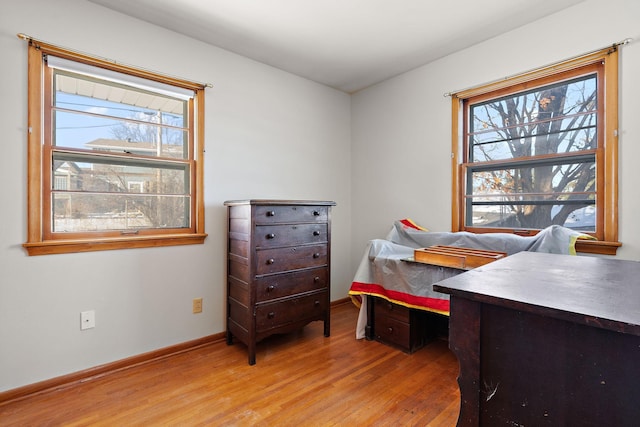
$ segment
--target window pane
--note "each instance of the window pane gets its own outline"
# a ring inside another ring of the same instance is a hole
[[[139,228],[190,227],[190,198],[189,194],[190,170],[186,163],[169,164],[125,158],[120,159],[107,157],[103,158],[86,154],[59,153],[55,152],[53,157],[52,198],[53,214],[54,220],[52,224],[53,230],[59,232],[65,231],[69,232]]]
[[[66,189],[72,191],[128,192],[130,182],[138,183],[142,182],[141,191],[136,192],[152,193],[189,194],[189,169],[187,164],[177,163],[146,162],[134,159],[91,156],[56,152],[53,156],[53,169],[55,178],[53,190],[58,191]],[[65,187],[58,187],[58,178],[63,176],[69,179]]]
[[[472,144],[474,162],[480,162],[498,160],[502,160],[526,156],[534,156],[538,154],[548,154],[540,151],[546,151],[550,139],[554,139],[553,144],[555,153],[573,152],[577,152],[596,148],[597,134],[595,126],[596,114],[590,114],[583,117],[585,121],[593,122],[594,125],[589,125],[585,127],[572,129],[564,129],[556,135],[550,136],[527,136],[515,139],[506,140],[496,139],[495,142],[487,142],[481,143],[479,139],[487,135],[475,135]]]
[[[578,212],[587,207],[594,208],[596,189],[595,159],[586,157],[572,163],[561,162],[556,159],[554,164],[549,161],[516,167],[470,168],[468,173],[470,193],[467,197],[467,225],[476,225],[512,228],[511,227],[540,229],[555,224],[571,227],[583,227],[581,218],[586,214]],[[593,224],[587,225],[593,229]]]
[[[52,197],[53,214],[52,223],[52,232],[91,232],[121,230],[135,230],[149,228],[189,228],[189,211],[190,201],[188,196],[145,194],[134,195],[130,194],[78,193],[61,193],[53,192]]]
[[[470,107],[469,146],[470,161],[477,162],[590,150],[596,148],[597,98],[596,75],[589,75],[572,80],[473,105]]]
[[[582,232],[594,232],[596,221],[596,207],[592,205],[554,205],[547,206],[533,205],[522,205],[516,206],[507,203],[500,205],[473,205],[467,217],[468,221],[468,226],[498,228],[537,229],[542,227],[531,226],[530,221],[523,220],[523,212],[530,212],[536,210],[541,214],[544,210],[544,214],[548,219],[547,226],[556,224]]]
[[[127,152],[135,154],[180,158],[188,158],[188,138],[187,101],[158,94],[120,84],[109,82],[102,82],[98,79],[57,70],[54,75],[53,115],[53,146],[106,151]]]
[[[149,123],[129,121],[78,113],[54,111],[55,135],[54,145],[60,147],[106,151],[172,158],[187,158],[188,154],[186,148],[188,144],[187,131]],[[166,115],[162,114],[161,119],[167,120]]]

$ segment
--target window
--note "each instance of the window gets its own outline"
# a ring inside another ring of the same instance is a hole
[[[24,246],[30,255],[201,243],[205,240],[202,171],[204,86],[116,64],[31,40],[29,46],[28,229],[28,238]]]
[[[617,50],[613,48],[482,87],[455,94],[453,101],[453,229],[474,232],[507,232],[532,236],[543,228],[556,224],[595,236],[599,241],[580,242],[577,249],[585,252],[615,254],[618,245],[617,232]]]

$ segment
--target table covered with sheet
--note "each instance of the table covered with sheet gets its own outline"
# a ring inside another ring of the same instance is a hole
[[[395,221],[391,230],[385,239],[376,239],[369,241],[350,288],[349,294],[360,309],[356,335],[357,339],[364,338],[367,319],[367,296],[377,296],[394,303],[417,309],[429,311],[445,315],[449,315],[449,296],[432,290],[432,284],[463,272],[464,270],[413,262],[415,248],[424,248],[436,245],[454,246],[504,252],[508,255],[523,251],[529,251],[564,254],[575,254],[575,243],[577,239],[592,237],[561,226],[551,226],[540,231],[537,235],[524,237],[505,233],[477,234],[465,232],[430,232],[408,219]]]

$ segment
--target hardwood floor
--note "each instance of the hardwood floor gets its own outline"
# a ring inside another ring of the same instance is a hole
[[[257,365],[248,366],[246,347],[239,342],[229,347],[222,341],[67,388],[0,405],[0,426],[82,426],[93,425],[198,426],[202,425],[227,426],[455,426],[459,409],[459,392],[457,384],[458,362],[443,340],[437,340],[411,355],[373,341],[355,340],[357,309],[347,302],[332,308],[331,338],[323,337],[323,322],[313,322],[297,333],[270,337],[257,345]]]

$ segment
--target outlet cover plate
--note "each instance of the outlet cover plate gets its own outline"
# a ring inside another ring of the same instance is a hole
[[[195,298],[193,301],[193,310],[192,310],[194,314],[203,312],[202,311],[203,298]]]
[[[81,330],[85,330],[87,329],[94,328],[95,326],[95,313],[94,309],[89,311],[84,311],[80,313],[81,326]]]

